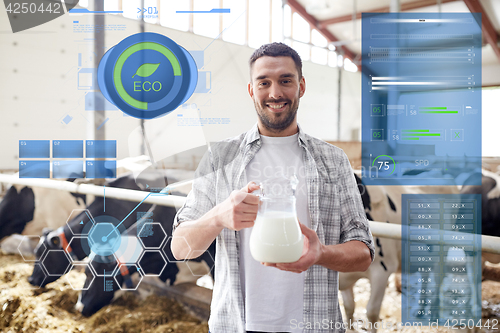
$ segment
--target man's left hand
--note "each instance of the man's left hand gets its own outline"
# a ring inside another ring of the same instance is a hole
[[[300,227],[302,232],[304,236],[304,243],[303,252],[301,256],[298,261],[291,263],[262,263],[263,265],[271,267],[275,267],[282,270],[287,271],[298,273],[304,272],[310,267],[315,264],[319,261],[323,252],[323,246],[320,242],[318,237],[315,231],[307,227],[299,222]]]

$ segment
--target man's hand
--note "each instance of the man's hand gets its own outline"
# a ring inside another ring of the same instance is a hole
[[[242,189],[238,191],[233,191],[229,197],[217,207],[216,216],[216,226],[226,228],[237,231],[246,228],[253,227],[257,215],[259,202],[259,197],[250,193],[260,188],[254,182],[250,182]]]
[[[199,219],[192,221],[185,221],[179,225],[174,232],[171,245],[172,253],[177,260],[195,258],[192,253],[201,253],[206,250],[223,229],[239,230],[253,226],[257,215],[259,202],[260,198],[250,193],[260,188],[255,183],[251,182],[239,191],[233,191],[228,199],[211,209]],[[199,251],[191,251],[191,249],[196,249]]]
[[[293,263],[261,263],[267,266],[275,267],[282,270],[299,273],[303,272],[313,265],[317,264],[329,269],[341,272],[349,272],[366,271],[370,265],[372,261],[369,248],[363,242],[356,240],[352,240],[341,244],[331,245],[325,245],[321,244],[316,233],[311,229],[301,224],[300,225],[303,235],[305,236],[303,253],[299,260]]]
[[[298,261],[291,263],[261,263],[266,266],[275,267],[282,270],[287,271],[298,273],[305,271],[314,264],[318,263],[321,257],[323,250],[322,246],[317,235],[315,231],[307,227],[301,223],[299,223],[302,232],[304,236],[304,243],[303,252],[301,256]]]

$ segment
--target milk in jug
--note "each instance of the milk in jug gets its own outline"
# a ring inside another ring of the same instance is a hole
[[[261,262],[276,263],[288,263],[297,261],[301,257],[303,249],[304,238],[299,225],[296,212],[296,205],[295,190],[298,183],[297,177],[295,175],[290,178],[280,177],[274,178],[260,184],[261,188],[260,200],[258,213],[250,237],[250,251],[254,259]]]

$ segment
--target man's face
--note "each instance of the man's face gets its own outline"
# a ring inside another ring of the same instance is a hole
[[[303,77],[299,79],[297,70],[293,58],[284,56],[276,57],[264,56],[257,59],[254,63],[251,72],[251,82],[248,86],[249,93],[253,100],[259,119],[260,124],[266,129],[274,133],[280,132],[288,128],[296,122],[296,115],[299,104],[299,100],[303,95],[305,91],[305,81]]]

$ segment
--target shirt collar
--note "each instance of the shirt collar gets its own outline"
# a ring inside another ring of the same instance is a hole
[[[259,132],[257,123],[247,132],[245,137],[246,145],[249,145],[258,140],[261,141],[260,133]],[[298,132],[299,134],[298,136],[299,146],[307,147],[307,140],[306,135],[301,129],[300,125],[298,124],[297,123],[298,128]]]
[[[254,141],[259,140],[260,140],[260,134],[258,130],[258,126],[256,122],[253,127],[246,133],[246,139],[245,137],[246,145],[252,144]]]

